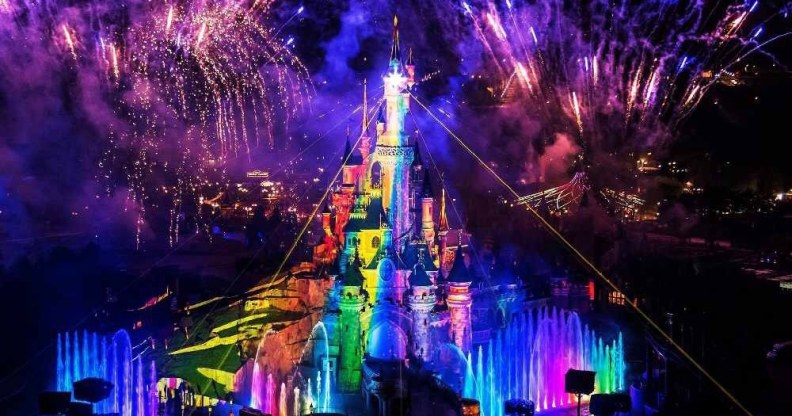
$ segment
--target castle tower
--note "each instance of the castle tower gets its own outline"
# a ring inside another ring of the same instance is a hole
[[[409,108],[408,78],[404,73],[404,69],[400,59],[397,20],[394,18],[394,39],[388,71],[384,77],[384,111],[380,115],[378,122],[378,132],[377,143],[372,162],[372,169],[379,163],[382,189],[383,207],[388,214],[389,223],[392,224],[395,238],[402,238],[409,230],[410,216],[409,193],[410,180],[409,175],[410,165],[413,159],[413,147],[408,145],[408,138],[404,130],[405,115]]]
[[[360,318],[361,312],[366,300],[365,295],[361,290],[363,283],[363,276],[360,270],[361,263],[356,250],[354,261],[346,269],[342,282],[341,297],[339,301],[340,317],[338,330],[340,331],[339,342],[340,347],[339,378],[339,387],[342,392],[353,392],[359,389],[361,377],[362,347]]]
[[[426,241],[431,253],[433,250],[435,234],[433,216],[434,196],[431,185],[431,182],[428,174],[425,174],[421,190],[421,235],[424,241]]]
[[[438,221],[438,243],[439,247],[438,252],[438,268],[441,275],[445,276],[449,272],[446,266],[447,262],[447,236],[449,229],[446,213],[445,192],[445,188],[441,189],[440,211]]]
[[[417,237],[421,235],[421,196],[424,173],[418,145],[417,142],[414,146],[413,159],[410,168],[410,210],[412,214],[410,222],[415,225],[414,233]]]
[[[433,309],[436,302],[436,296],[434,292],[434,286],[430,278],[424,268],[422,259],[420,258],[409,278],[411,289],[407,299],[409,307],[412,311],[412,337],[413,343],[411,347],[414,356],[426,360],[429,358],[431,350],[430,348],[429,325],[430,314]]]
[[[411,47],[408,51],[408,56],[407,61],[405,65],[405,69],[408,80],[408,87],[412,88],[415,83],[415,65],[413,64],[412,53]]]
[[[464,261],[461,243],[458,246],[454,261],[447,278],[448,284],[447,304],[450,314],[450,336],[453,342],[466,354],[471,351],[472,339],[471,312],[472,298],[469,288],[472,282],[472,279]]]

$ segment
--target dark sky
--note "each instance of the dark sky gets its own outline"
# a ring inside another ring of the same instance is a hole
[[[681,127],[679,139],[671,146],[671,156],[687,159],[690,168],[696,168],[702,179],[720,183],[729,182],[737,189],[750,189],[762,192],[773,192],[792,187],[792,164],[790,158],[788,141],[792,103],[789,98],[792,93],[792,76],[779,71],[764,71],[757,77],[746,77],[744,85],[733,87],[717,86],[702,104]]]

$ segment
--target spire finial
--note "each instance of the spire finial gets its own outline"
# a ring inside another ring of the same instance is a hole
[[[396,15],[394,15],[393,26],[393,43],[392,47],[390,61],[399,60],[399,44],[398,23],[398,19]]]
[[[363,87],[363,115],[362,128],[364,135],[367,130],[368,125],[367,100],[367,80],[368,79],[364,78]]]

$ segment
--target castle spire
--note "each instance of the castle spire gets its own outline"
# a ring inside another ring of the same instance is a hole
[[[393,26],[393,42],[391,50],[390,59],[392,61],[399,61],[400,59],[399,35],[398,30],[398,19],[396,15],[394,15]]]
[[[439,227],[440,231],[448,231],[449,229],[446,213],[445,192],[445,187],[442,188],[441,199],[440,211],[439,220]]]
[[[346,164],[347,164],[352,153],[352,149],[350,139],[349,130],[349,126],[347,126],[346,139],[346,141],[344,153],[342,161]]]

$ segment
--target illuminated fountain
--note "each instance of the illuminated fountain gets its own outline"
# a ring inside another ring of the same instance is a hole
[[[150,365],[148,377],[144,376],[144,365],[142,356],[134,357],[129,336],[126,331],[120,330],[109,338],[88,331],[58,334],[57,345],[56,376],[55,385],[58,391],[71,391],[73,382],[88,378],[97,378],[106,380],[112,383],[114,387],[109,398],[96,404],[96,413],[116,413],[126,416],[152,416],[157,414],[156,370],[153,361]]]
[[[625,370],[622,337],[620,332],[617,339],[607,344],[586,326],[583,326],[577,313],[544,308],[518,317],[485,344],[479,346],[468,360],[463,392],[464,397],[475,397],[480,401],[482,414],[489,416],[503,415],[503,401],[516,398],[528,398],[535,402],[537,410],[575,405],[575,396],[564,392],[564,377],[569,368],[596,371],[595,392],[608,393],[625,389],[624,374]],[[475,361],[475,380],[470,376]]]
[[[267,372],[265,366],[259,361],[264,337],[259,343],[253,365],[253,370],[250,388],[250,407],[261,410],[267,413],[285,416],[292,414],[298,415],[304,412],[319,411],[330,411],[332,406],[331,393],[331,382],[332,376],[328,365],[329,359],[329,343],[327,330],[323,323],[319,322],[312,329],[310,338],[312,341],[317,330],[321,328],[324,351],[324,358],[323,367],[317,370],[315,380],[309,377],[304,379],[303,389],[296,385],[290,395],[285,380],[276,380],[273,374]],[[307,344],[301,354],[301,360],[309,346]],[[289,395],[292,401],[291,409],[288,404]]]

